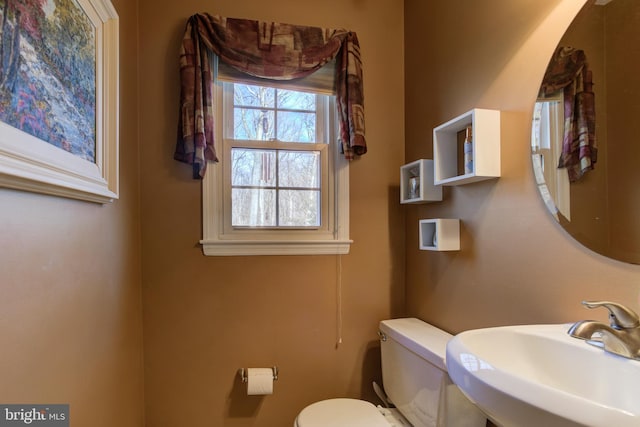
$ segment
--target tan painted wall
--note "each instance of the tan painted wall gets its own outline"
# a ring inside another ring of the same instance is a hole
[[[548,60],[562,34],[582,3],[571,0],[486,0],[478,3],[461,0],[405,0],[406,100],[406,160],[431,156],[430,128],[474,107],[494,108],[507,111],[502,127],[502,177],[498,180],[447,189],[444,203],[408,209],[406,218],[407,244],[406,300],[408,312],[453,332],[492,325],[551,322],[568,322],[585,318],[606,318],[605,313],[585,311],[579,303],[584,299],[608,299],[620,301],[638,309],[640,267],[609,260],[587,250],[568,237],[547,213],[535,187],[530,159],[530,119],[534,100]],[[462,251],[453,253],[430,253],[417,251],[417,218],[439,217],[460,217]]]
[[[168,1],[140,0],[140,65],[143,75],[139,84],[142,106],[140,120],[143,296],[144,304],[146,407],[147,426],[289,426],[303,406],[323,398],[345,396],[373,398],[370,381],[380,376],[377,334],[378,320],[402,314],[404,277],[404,222],[398,194],[399,168],[404,159],[403,7],[397,0],[330,0],[321,2],[229,0],[210,2],[199,0]],[[369,153],[351,164],[351,237],[355,241],[348,256],[265,257],[204,257],[198,243],[201,236],[201,183],[190,179],[190,167],[172,160],[176,132],[179,88],[177,54],[186,19],[198,12],[328,27],[344,27],[358,32],[364,63],[366,121]],[[267,367],[273,365],[280,367],[280,378],[271,397],[246,397],[235,372],[242,367]],[[342,284],[343,343],[336,348],[338,288]]]
[[[70,403],[72,426],[137,427],[143,425],[142,335],[139,254],[140,250],[136,79],[137,75],[137,45],[126,41],[136,39],[136,4],[126,0],[113,0],[120,17],[121,39],[121,161],[121,199],[111,204],[101,205],[4,189],[0,189],[0,268],[2,272],[0,306],[0,403]]]

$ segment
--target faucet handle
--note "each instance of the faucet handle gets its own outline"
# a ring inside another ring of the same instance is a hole
[[[640,326],[640,319],[637,313],[630,309],[618,303],[607,301],[582,301],[582,304],[589,309],[601,307],[606,307],[609,311],[609,318],[611,327],[615,329],[626,329],[635,328]]]

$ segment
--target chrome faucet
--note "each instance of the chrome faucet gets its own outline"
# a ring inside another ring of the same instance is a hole
[[[590,344],[602,348],[606,351],[612,353],[631,359],[640,360],[640,318],[634,311],[620,304],[607,301],[583,301],[582,304],[589,309],[603,307],[609,310],[609,318],[610,326],[601,322],[592,320],[586,320],[580,321],[572,325],[568,332],[573,337],[585,340]]]

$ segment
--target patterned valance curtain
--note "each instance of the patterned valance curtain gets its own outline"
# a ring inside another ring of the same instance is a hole
[[[352,160],[355,155],[365,154],[367,150],[364,131],[364,121],[362,67],[357,37],[355,33],[339,29],[327,29],[222,17],[205,14],[195,14],[188,20],[180,51],[180,71],[181,87],[178,137],[174,159],[194,165],[194,178],[203,178],[207,160],[217,161],[213,135],[213,75],[211,55],[215,54],[222,61],[240,71],[256,77],[274,80],[293,80],[313,73],[335,58],[336,62],[336,86],[340,133],[339,137],[345,157]]]
[[[569,179],[573,183],[581,178],[588,170],[592,170],[597,160],[597,148],[595,132],[595,98],[592,88],[592,77],[584,51],[575,49],[571,47],[559,47],[555,52],[546,71],[542,84],[540,96],[544,97],[563,89],[564,109],[564,133],[562,151],[557,168],[567,168]]]

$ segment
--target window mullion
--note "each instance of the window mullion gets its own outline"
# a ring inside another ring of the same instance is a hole
[[[278,106],[279,90],[275,88],[274,99],[274,137],[276,141],[279,141],[278,128]]]
[[[276,161],[275,178],[275,187],[276,201],[275,199],[276,205],[275,209],[276,219],[276,227],[280,227],[280,185],[279,178],[280,174],[279,172],[280,164],[279,160],[280,156],[279,157],[280,150],[276,150],[275,161]]]
[[[276,227],[280,227],[280,195],[279,170],[280,166],[279,157],[280,150],[276,149],[275,161],[276,165],[275,172],[275,214],[276,216],[275,221]],[[274,99],[274,133],[275,141],[279,141],[278,126],[278,106],[279,90],[275,88]]]

